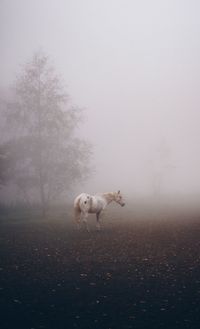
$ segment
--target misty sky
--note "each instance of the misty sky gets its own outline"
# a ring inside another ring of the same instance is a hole
[[[163,188],[169,191],[183,193],[200,192],[200,128],[200,91],[200,2],[196,0],[150,0],[32,0],[0,0],[0,11],[1,65],[0,87],[5,88],[12,83],[21,66],[40,48],[49,55],[53,64],[65,82],[72,103],[85,109],[86,120],[78,134],[94,144],[93,164],[96,168],[96,173],[83,188],[90,192],[113,190],[120,188],[124,193],[152,193],[153,182],[161,175]]]

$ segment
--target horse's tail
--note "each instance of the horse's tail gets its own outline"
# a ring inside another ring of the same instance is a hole
[[[74,204],[74,219],[79,226],[80,223],[80,217],[81,213],[80,202],[81,196],[79,196],[75,199]]]

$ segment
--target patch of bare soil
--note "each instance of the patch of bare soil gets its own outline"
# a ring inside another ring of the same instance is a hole
[[[77,231],[68,220],[33,222],[1,223],[0,246],[0,279],[1,329],[69,329],[89,329],[98,328],[102,329],[155,328],[186,328],[190,329],[199,328],[200,318],[200,221],[184,220],[157,221],[145,220],[123,219],[114,221],[110,220],[99,233],[92,227],[91,232]]]

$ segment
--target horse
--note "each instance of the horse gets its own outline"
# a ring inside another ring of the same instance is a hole
[[[119,189],[119,191],[117,192],[109,192],[101,194],[94,195],[90,195],[86,193],[82,193],[75,198],[74,203],[74,210],[75,220],[77,224],[77,228],[80,229],[81,220],[85,225],[88,232],[89,230],[87,220],[88,214],[96,214],[97,225],[97,229],[100,230],[100,215],[101,213],[106,207],[109,204],[113,201],[117,203],[123,207],[125,203]]]

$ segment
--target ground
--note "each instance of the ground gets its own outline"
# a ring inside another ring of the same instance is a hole
[[[200,218],[187,215],[183,219],[177,218],[138,216],[133,211],[115,207],[109,210],[103,219],[103,227],[100,232],[96,231],[94,224],[94,216],[89,219],[91,229],[89,233],[83,230],[76,231],[71,214],[59,216],[54,215],[44,220],[23,218],[23,219],[4,218],[0,223],[0,291],[1,313],[1,329],[52,329],[91,329],[95,328],[106,329],[151,328],[188,329],[199,328],[200,310]]]

